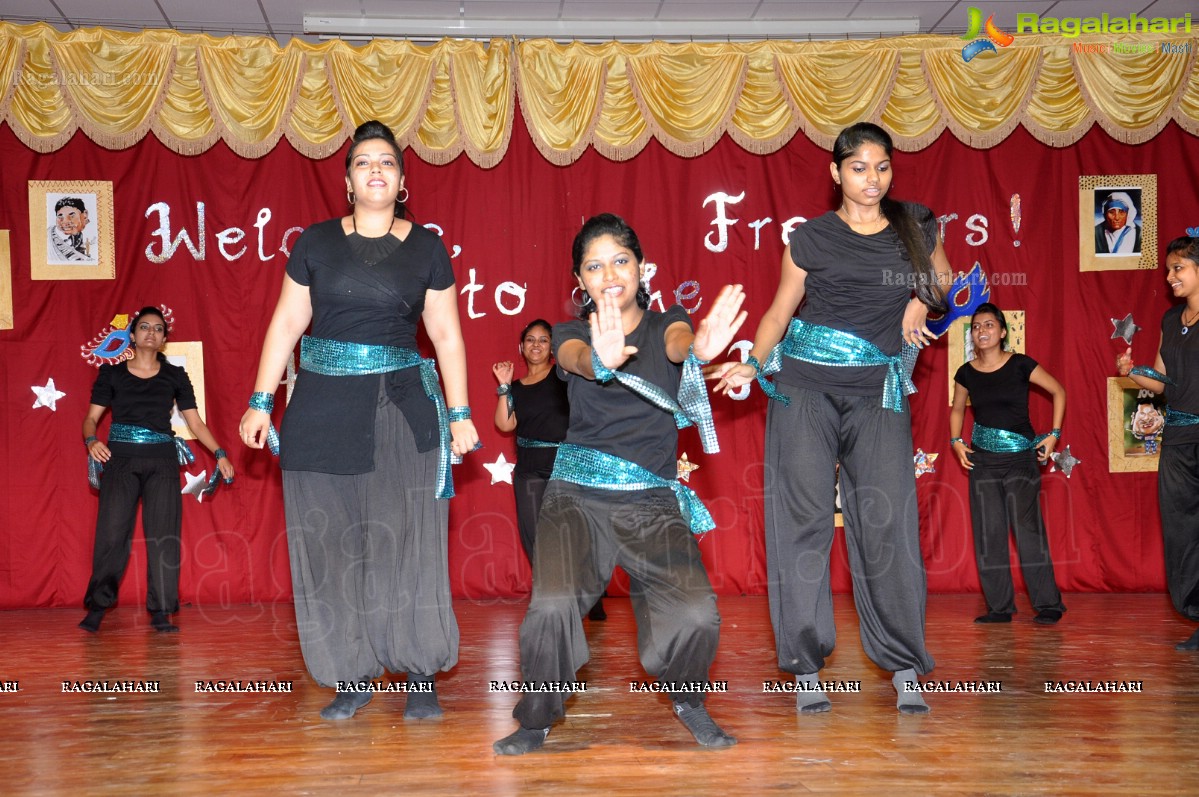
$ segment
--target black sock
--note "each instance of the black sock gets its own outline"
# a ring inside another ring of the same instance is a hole
[[[821,713],[831,711],[831,703],[824,692],[814,688],[819,684],[819,672],[805,675],[796,675],[797,688],[796,695],[797,711],[804,714]]]
[[[320,711],[321,718],[328,720],[342,720],[352,718],[358,710],[370,702],[373,697],[373,693],[369,691],[357,692],[338,692],[333,700]],[[363,679],[369,682],[370,679]]]
[[[703,704],[693,706],[685,703],[675,702],[673,706],[676,715],[692,734],[698,743],[704,747],[719,748],[728,747],[736,744],[737,740],[723,731],[710,716]]]
[[[434,675],[422,675],[409,672],[407,682],[410,690],[406,696],[405,719],[424,719],[442,716],[443,712],[439,704],[435,689]],[[428,691],[416,691],[423,689]]]
[[[78,627],[91,633],[97,633],[99,629],[107,609],[90,609],[85,617],[78,625]]]
[[[170,619],[168,613],[164,612],[152,612],[151,625],[156,631],[164,633],[179,632],[179,627],[173,624]]]
[[[914,668],[894,673],[893,678],[893,685],[898,693],[897,708],[901,713],[910,714],[922,714],[929,713],[931,709],[923,700],[921,692],[917,690],[909,691],[905,688],[907,683],[918,684],[918,679]]]
[[[1184,641],[1179,643],[1175,646],[1176,650],[1185,651],[1199,650],[1199,629],[1197,629],[1191,637]]]
[[[539,729],[529,729],[521,727],[517,731],[493,744],[493,750],[496,754],[513,756],[527,753],[541,748],[549,732],[549,728]]]

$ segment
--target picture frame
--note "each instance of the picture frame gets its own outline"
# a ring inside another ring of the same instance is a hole
[[[198,412],[202,420],[206,418],[203,343],[199,341],[187,342],[172,342],[166,343],[163,352],[169,362],[185,368],[192,385],[196,400]],[[177,408],[172,407],[172,426],[176,435],[187,440],[195,439],[195,436],[184,421]]]
[[[14,329],[13,298],[13,288],[11,266],[10,234],[8,230],[0,230],[0,330]]]
[[[973,359],[973,346],[970,334],[971,316],[964,316],[954,320],[948,329],[948,344],[947,348],[948,366],[948,402],[951,407],[956,383],[954,378],[960,366]],[[1008,335],[1007,340],[1011,351],[1026,354],[1026,341],[1025,310],[1002,310],[1008,326]]]
[[[1136,175],[1089,175],[1079,177],[1079,268],[1081,272],[1157,268],[1157,174],[1140,174]],[[1124,215],[1119,215],[1122,205]]]
[[[1109,377],[1107,381],[1108,391],[1108,419],[1109,473],[1139,472],[1156,472],[1158,468],[1161,435],[1164,428],[1165,401],[1155,394],[1138,386],[1130,377]]]
[[[28,181],[31,280],[78,280],[115,279],[115,253],[112,182],[103,181]]]

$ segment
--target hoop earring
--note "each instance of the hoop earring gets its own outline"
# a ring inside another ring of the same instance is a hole
[[[576,294],[582,290],[577,285],[572,291],[570,298],[573,305],[577,308],[581,309],[586,306],[587,302],[586,295],[582,301],[575,300]]]
[[[397,201],[401,204],[405,204],[409,198],[409,194],[408,190],[406,186],[401,188],[403,196],[397,195]]]
[[[348,204],[352,206],[356,203],[356,194],[352,191],[347,191],[346,196]]]

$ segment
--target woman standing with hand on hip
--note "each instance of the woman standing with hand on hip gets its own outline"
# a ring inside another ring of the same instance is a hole
[[[192,385],[185,370],[169,362],[161,351],[171,331],[161,310],[151,305],[141,309],[131,321],[133,357],[117,364],[100,366],[83,429],[93,479],[99,478],[100,499],[94,544],[93,569],[84,600],[88,613],[78,626],[92,634],[98,631],[106,611],[116,602],[118,589],[129,559],[139,499],[147,552],[147,605],[153,629],[162,633],[180,630],[169,617],[179,610],[178,589],[181,560],[182,499],[179,484],[179,465],[194,458],[186,442],[174,435],[171,423],[171,408],[175,405],[197,440],[215,455],[217,471],[211,484],[213,490],[219,477],[230,483],[235,475],[232,464],[199,415]],[[97,426],[108,408],[113,413],[107,444],[96,438]]]
[[[398,144],[388,127],[373,120],[356,129],[346,160],[345,187],[352,214],[310,226],[297,241],[289,259],[278,304],[267,331],[250,408],[242,418],[241,431],[246,444],[259,449],[274,435],[269,421],[275,392],[297,341],[311,322],[311,333],[302,340],[299,376],[282,424],[279,443],[295,607],[302,650],[308,670],[320,684],[337,689],[336,697],[321,712],[322,719],[347,719],[371,700],[370,682],[387,671],[408,672],[406,720],[440,716],[433,674],[453,667],[458,657],[458,630],[451,603],[447,556],[448,498],[453,495],[449,461],[472,450],[479,441],[467,405],[466,363],[453,274],[446,250],[437,235],[403,218],[403,202],[408,197]],[[418,354],[416,336],[422,322],[433,345],[446,387],[443,400],[434,363]]]
[[[929,308],[941,310],[952,273],[939,239],[935,218],[925,206],[897,202],[888,196],[893,174],[891,137],[876,125],[861,122],[843,130],[835,141],[830,172],[843,197],[839,207],[795,228],[784,253],[779,288],[758,328],[748,362],[723,365],[717,389],[726,392],[759,377],[765,391],[780,398],[769,403],[765,443],[767,492],[765,506],[769,598],[780,669],[797,675],[797,710],[806,713],[829,711],[831,704],[820,688],[819,674],[836,643],[828,560],[834,536],[832,497],[836,463],[840,463],[841,495],[854,596],[865,653],[881,668],[892,673],[901,713],[925,713],[929,707],[907,685],[934,667],[924,643],[925,576],[920,548],[910,417],[905,395],[915,391],[909,377],[917,351],[934,338],[925,323]],[[776,373],[777,388],[763,377]]]
[[[1065,610],[1056,581],[1040,507],[1041,479],[1037,464],[1048,462],[1060,437],[1067,393],[1060,383],[1032,358],[1006,350],[1008,326],[1002,312],[990,302],[977,307],[970,322],[975,358],[958,368],[950,420],[951,445],[961,465],[969,472],[971,515],[978,573],[988,610],[975,623],[1008,623],[1016,611],[1009,553],[1009,528],[1015,537],[1019,560],[1038,624],[1056,624]],[[1047,391],[1053,398],[1053,427],[1050,433],[1036,438],[1028,411],[1029,384]],[[970,447],[963,443],[962,432],[967,398],[972,402],[974,418]]]

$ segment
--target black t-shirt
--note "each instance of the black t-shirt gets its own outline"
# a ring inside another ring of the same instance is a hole
[[[1182,334],[1181,316],[1186,305],[1179,305],[1166,311],[1162,318],[1161,354],[1166,373],[1176,384],[1166,386],[1165,396],[1168,406],[1176,410],[1199,415],[1199,326],[1193,327],[1187,335]],[[1167,426],[1163,436],[1163,445],[1185,445],[1199,443],[1199,425],[1186,426]]]
[[[370,266],[354,253],[338,218],[308,227],[296,242],[287,265],[287,274],[297,283],[308,287],[313,312],[311,332],[312,337],[359,343],[417,349],[417,331],[427,290],[443,290],[454,285],[454,277],[444,245],[435,233],[414,224],[405,240],[380,261]],[[419,451],[429,451],[439,443],[435,405],[425,396],[418,367],[381,375],[326,376],[301,369],[280,429],[282,469],[347,474],[373,471],[373,435],[379,380],[384,378],[389,399],[400,407],[414,434]]]
[[[668,480],[674,480],[677,475],[677,429],[673,416],[614,380],[602,384],[563,370],[567,381],[570,404],[570,423],[565,442],[602,451],[633,462]],[[690,317],[680,305],[673,305],[664,314],[646,310],[636,329],[626,337],[626,345],[639,349],[620,369],[657,385],[672,397],[677,397],[682,365],[671,362],[666,355],[664,333],[671,324],[682,322],[691,327]],[[590,331],[587,321],[574,320],[556,325],[552,335],[555,358],[561,345],[570,340],[580,340],[590,345]]]
[[[969,362],[960,366],[955,375],[955,382],[962,385],[969,393],[976,423],[992,428],[1015,432],[1031,439],[1035,437],[1035,432],[1029,416],[1029,386],[1030,374],[1039,366],[1035,360],[1023,354],[1013,352],[1003,366],[992,372],[979,371]]]
[[[150,378],[142,378],[128,372],[128,361],[112,365],[101,365],[92,390],[91,404],[110,408],[112,423],[138,426],[163,434],[175,436],[171,425],[172,406],[177,405],[180,411],[196,409],[197,404],[193,388],[184,368],[171,363],[159,353],[159,372]],[[108,445],[113,454],[125,456],[147,456],[173,458],[177,455],[174,443],[154,444],[123,443],[110,441]]]
[[[891,225],[872,235],[858,234],[834,212],[827,212],[795,228],[790,237],[790,252],[793,262],[806,272],[805,299],[798,316],[802,321],[848,332],[873,343],[886,355],[896,355],[902,346],[902,318],[913,289],[912,265],[896,232]],[[849,395],[880,395],[886,376],[886,366],[831,366],[814,364],[784,357],[782,369],[776,378],[778,383]],[[906,210],[919,224],[930,257],[937,242],[937,222],[928,207],[904,202]]]
[[[552,368],[549,374],[539,381],[530,385],[515,381],[510,385],[517,422],[516,434],[521,437],[548,442],[560,442],[566,439],[570,414],[567,384],[559,373],[557,368]],[[536,474],[547,477],[552,470],[556,448],[518,448],[515,472],[523,474]]]

